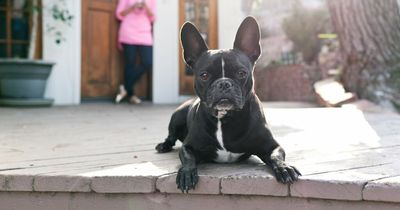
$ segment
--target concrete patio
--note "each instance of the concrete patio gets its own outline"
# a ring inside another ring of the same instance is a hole
[[[200,182],[197,188],[189,194],[182,194],[176,189],[175,178],[179,163],[177,149],[168,154],[157,154],[154,149],[155,145],[166,137],[169,118],[176,105],[164,106],[148,104],[136,106],[101,103],[91,103],[78,106],[25,109],[0,108],[0,209],[14,210],[29,209],[45,210],[50,209],[64,210],[69,209],[192,209],[269,209],[278,210],[283,209],[400,209],[400,116],[367,104],[361,104],[362,110],[350,105],[344,108],[316,108],[307,104],[289,103],[265,103],[266,116],[276,137],[287,152],[287,160],[298,168],[303,174],[300,181],[290,186],[277,183],[270,171],[256,158],[237,164],[206,164],[199,167]]]

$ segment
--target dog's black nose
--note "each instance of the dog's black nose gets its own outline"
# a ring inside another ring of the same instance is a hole
[[[227,90],[231,88],[232,87],[232,83],[230,81],[224,80],[222,81],[220,81],[219,85],[218,83],[218,88],[221,90]]]

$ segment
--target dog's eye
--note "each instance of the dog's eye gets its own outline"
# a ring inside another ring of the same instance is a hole
[[[239,79],[243,79],[246,78],[247,74],[247,72],[243,70],[241,70],[237,72],[237,76]]]
[[[210,75],[206,72],[204,72],[200,74],[200,79],[204,81],[208,80],[209,76]]]

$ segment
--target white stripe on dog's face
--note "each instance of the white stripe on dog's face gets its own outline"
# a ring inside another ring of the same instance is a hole
[[[225,62],[223,58],[221,56],[221,64],[222,74],[222,78],[225,78]]]

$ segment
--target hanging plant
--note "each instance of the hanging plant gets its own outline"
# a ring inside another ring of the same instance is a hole
[[[36,48],[37,39],[38,39],[37,33],[39,25],[39,14],[43,14],[42,12],[45,8],[50,15],[49,15],[54,21],[51,23],[46,24],[46,33],[50,34],[54,39],[55,43],[59,45],[60,44],[66,41],[65,34],[64,36],[65,31],[65,27],[72,27],[72,22],[74,17],[72,13],[68,10],[67,5],[65,0],[58,0],[53,2],[53,4],[47,7],[42,6],[39,4],[39,0],[31,0],[32,14],[32,26],[29,45],[28,56],[29,59],[33,59]]]
[[[55,43],[57,44],[61,44],[61,43],[66,41],[66,39],[64,35],[64,30],[63,30],[66,26],[70,27],[72,26],[72,22],[74,17],[68,9],[65,0],[60,0],[55,3],[49,8],[49,11],[55,23],[51,24],[47,24],[46,26],[46,30],[48,34],[49,32],[55,39]]]

